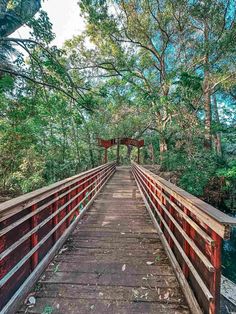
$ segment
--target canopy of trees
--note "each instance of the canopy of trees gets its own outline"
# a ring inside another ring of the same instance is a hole
[[[178,184],[190,192],[222,208],[235,208],[236,166],[236,128],[236,73],[235,69],[236,41],[236,9],[234,0],[209,0],[205,1],[175,0],[130,0],[124,1],[80,0],[78,4],[87,25],[85,33],[65,42],[61,49],[52,44],[55,35],[46,12],[42,11],[39,0],[0,0],[0,186],[1,194],[17,195],[56,181],[102,163],[103,151],[96,145],[98,137],[108,138],[123,137],[144,138],[146,144],[142,152],[142,164],[155,163],[160,164],[163,171],[174,171],[178,178]],[[123,164],[135,158],[135,149],[122,147],[121,158]],[[14,32],[25,23],[31,30],[28,38],[18,38]],[[110,159],[115,158],[115,149],[109,151]]]

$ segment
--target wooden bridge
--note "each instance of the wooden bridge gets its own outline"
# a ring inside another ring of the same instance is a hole
[[[93,313],[176,313],[219,313],[221,262],[221,247],[222,239],[227,239],[230,234],[230,226],[236,224],[236,220],[228,216],[135,163],[130,167],[116,167],[116,163],[112,162],[4,203],[0,207],[0,305],[1,313]]]

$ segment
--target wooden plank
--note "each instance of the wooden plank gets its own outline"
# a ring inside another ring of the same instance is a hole
[[[72,303],[72,299],[56,298],[39,298],[38,301],[37,308],[28,308],[27,313],[41,314],[46,312],[48,310],[53,310],[53,314],[63,314],[67,313],[74,314],[102,313],[111,314],[128,314],[126,313],[135,314],[142,314],[146,313],[151,314],[190,314],[189,310],[185,305],[179,304],[170,304],[166,301],[167,302],[145,302],[135,301],[131,302],[127,301],[109,300],[105,300],[100,297],[100,299],[74,299]],[[25,307],[18,313],[25,313]]]
[[[178,286],[175,276],[169,276],[164,278],[159,275],[148,274],[140,276],[140,274],[134,274],[130,275],[125,273],[121,269],[119,273],[106,273],[105,271],[101,274],[91,273],[69,272],[47,272],[43,280],[39,280],[40,284],[57,283],[63,282],[64,284],[81,285],[94,285],[107,286],[105,285],[114,286],[137,287],[150,287],[156,289],[165,287],[166,288],[177,288],[172,291],[172,297],[169,302],[173,301],[175,303],[182,294],[182,293]]]
[[[47,271],[52,272],[56,272],[60,271],[65,272],[71,272],[90,273],[101,274],[105,271],[106,273],[113,274],[115,273],[120,274],[122,270],[124,263],[119,261],[114,258],[110,258],[110,260],[106,261],[102,259],[98,261],[92,261],[88,255],[88,260],[83,262],[79,257],[80,262],[78,266],[78,257],[71,256],[70,261],[63,259],[64,255],[59,262],[56,258],[49,265]],[[155,276],[159,276],[164,280],[169,277],[176,278],[173,274],[173,270],[169,264],[168,265],[160,263],[159,265],[147,265],[145,261],[141,264],[136,264],[134,260],[130,260],[130,264],[132,261],[132,267],[127,266],[125,270],[125,274],[133,275],[137,274],[141,275],[154,274]]]
[[[155,302],[160,303],[160,295],[162,296],[166,293],[168,286],[168,282],[163,281],[163,285],[167,285],[160,288],[159,293],[154,290],[142,287],[136,287],[135,291],[129,287],[123,286],[106,286],[98,285],[100,286],[92,285],[85,285],[59,284],[44,284],[44,288],[37,293],[37,297],[44,298],[46,297],[51,298],[56,298],[61,296],[59,295],[63,295],[63,298],[69,298],[73,299],[77,298],[84,299],[100,299],[101,292],[104,301],[105,300],[136,301]],[[175,294],[182,300],[182,294],[178,291],[174,290]],[[173,300],[172,298],[171,303],[179,303],[179,300]],[[177,280],[174,278],[172,283],[172,279],[168,281],[172,284]]]
[[[115,273],[120,274],[122,270],[124,263],[118,261],[113,258],[108,261],[100,260],[92,261],[88,254],[88,261],[82,262],[79,257],[73,258],[73,257],[69,260],[61,258],[61,260],[54,259],[52,263],[48,267],[47,271],[52,272],[56,272],[60,271],[65,272],[71,272],[90,273],[101,274],[105,272],[111,274]],[[164,282],[166,278],[168,279],[169,277],[176,278],[173,274],[173,271],[170,265],[150,265],[150,266],[145,263],[141,266],[135,263],[130,267],[125,268],[125,274],[133,275],[138,274],[143,276],[152,274],[156,276],[161,276]],[[78,258],[80,262],[78,266]]]

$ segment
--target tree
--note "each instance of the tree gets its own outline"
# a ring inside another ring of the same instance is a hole
[[[188,32],[184,41],[184,47],[186,58],[185,60],[189,66],[190,72],[198,74],[203,79],[202,86],[202,96],[204,105],[205,121],[205,147],[210,149],[212,140],[212,97],[218,90],[226,85],[232,84],[235,80],[235,74],[234,57],[236,52],[234,43],[236,38],[236,10],[234,5],[234,1],[211,0],[212,1],[196,1],[188,5],[189,18],[188,22],[189,26]],[[216,97],[214,99],[215,112],[217,104]]]
[[[0,0],[0,37],[6,37],[12,34],[13,33],[24,24],[28,22],[39,10],[41,7],[41,1],[39,0]]]

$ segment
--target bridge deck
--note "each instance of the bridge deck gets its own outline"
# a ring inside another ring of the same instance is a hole
[[[153,226],[129,169],[124,167],[118,167],[117,171],[107,184],[77,227],[73,234],[49,266],[31,294],[36,298],[36,305],[31,307],[23,305],[19,312],[36,313],[42,313],[46,314],[53,313],[137,313],[190,313],[180,287],[156,232]]]

